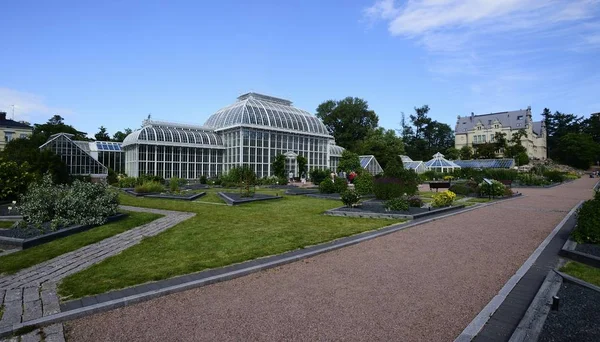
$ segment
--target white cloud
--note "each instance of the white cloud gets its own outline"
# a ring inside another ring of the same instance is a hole
[[[32,123],[42,123],[47,121],[53,114],[58,114],[64,117],[72,116],[73,112],[69,109],[52,107],[46,104],[44,97],[30,93],[18,91],[13,89],[0,87],[0,111],[6,111],[8,117],[12,119],[13,107],[14,104],[14,119],[18,121],[26,121]]]

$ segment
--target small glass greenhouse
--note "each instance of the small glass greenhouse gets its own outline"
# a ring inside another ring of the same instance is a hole
[[[373,155],[362,155],[364,156],[359,156],[361,167],[362,167],[374,176],[383,172],[382,168],[376,159]]]
[[[461,167],[453,162],[444,158],[444,155],[438,152],[433,157],[433,158],[425,163],[425,167],[429,170],[439,172],[451,172],[457,169],[461,169]]]

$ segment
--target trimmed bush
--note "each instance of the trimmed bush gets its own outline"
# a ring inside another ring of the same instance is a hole
[[[562,183],[564,180],[564,175],[562,172],[552,170],[554,171],[548,171],[544,172],[544,176],[547,180],[548,181],[552,183]]]
[[[331,171],[327,170],[313,169],[310,173],[310,177],[314,185],[319,185],[324,179],[329,178],[330,178]]]
[[[348,184],[346,180],[346,179],[339,177],[335,177],[334,184],[335,188],[335,192],[340,194],[347,190]]]
[[[451,191],[458,195],[467,196],[472,193],[473,193],[473,189],[469,187],[466,183],[455,183],[457,184],[452,184],[449,189]]]
[[[399,198],[394,198],[386,201],[384,204],[384,208],[388,210],[395,211],[408,211],[410,206],[408,200],[404,197],[397,197]]]
[[[528,186],[540,186],[549,185],[549,183],[545,177],[537,175],[538,174],[532,173],[523,173],[518,175],[518,180],[520,184]]]
[[[137,179],[134,177],[125,177],[120,179],[119,178],[118,185],[116,185],[120,188],[134,188],[137,184]]]
[[[374,180],[373,191],[377,199],[386,200],[399,197],[406,195],[415,195],[418,190],[418,176],[412,170],[405,173],[405,178],[401,179],[389,177],[382,177]]]
[[[325,194],[335,193],[336,191],[336,187],[333,180],[329,177],[328,177],[324,179],[319,183],[319,192]]]
[[[344,205],[348,207],[352,207],[359,203],[360,199],[360,196],[357,191],[351,190],[347,190],[341,193],[341,199]]]
[[[372,175],[367,172],[363,172],[357,176],[354,180],[355,190],[361,195],[366,195],[371,194],[373,193],[374,179]]]
[[[199,180],[199,183],[202,184],[207,184],[208,182],[208,180],[206,176],[204,175],[202,175]]]
[[[153,181],[148,181],[140,185],[136,185],[135,188],[135,192],[138,193],[159,193],[164,191],[164,186],[160,183]]]
[[[599,192],[596,192],[595,198],[599,198],[599,199],[589,200],[583,203],[577,213],[577,225],[572,234],[574,240],[579,243],[583,243],[600,244],[600,197]]]
[[[447,190],[442,192],[433,195],[433,199],[432,206],[437,207],[441,207],[448,206],[452,205],[453,202],[456,197],[456,194],[451,191]]]

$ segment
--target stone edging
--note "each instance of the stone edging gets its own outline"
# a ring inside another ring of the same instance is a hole
[[[560,289],[564,279],[554,270],[550,270],[532,302],[508,342],[514,342],[537,341],[538,338],[543,328],[545,321],[550,310],[550,305],[552,297],[556,295]]]
[[[554,270],[558,275],[562,277],[565,281],[579,285],[595,291],[600,293],[600,287],[590,283],[562,272],[558,271],[559,270]]]
[[[518,188],[537,189],[543,189],[552,188],[561,185],[570,183],[576,181],[574,180],[568,180],[560,183],[556,183],[548,185],[539,186],[535,186],[521,185],[512,186],[509,188]]]
[[[19,238],[0,236],[0,243],[25,249],[40,245],[54,240],[91,229],[99,225],[76,225],[68,228],[61,229],[57,231],[35,237],[27,238]],[[105,223],[110,223],[121,219],[127,216],[127,214],[119,213],[108,218]]]
[[[581,252],[576,250],[577,242],[569,239],[564,245],[560,251],[559,255],[570,259],[593,267],[600,268],[600,257],[595,256],[587,253]]]
[[[179,200],[191,201],[206,195],[206,192],[199,192],[201,193],[196,193],[189,196],[176,196],[165,194],[161,194],[155,195],[157,194],[152,194],[143,196],[143,197],[150,198],[166,199]]]
[[[446,207],[414,214],[415,215],[396,214],[392,214],[369,212],[338,211],[337,210],[345,207],[340,207],[325,211],[323,215],[342,217],[374,218],[391,219],[414,219],[442,213],[455,210],[461,209],[467,207],[464,205],[455,205],[457,206]]]
[[[206,275],[203,277],[175,285],[161,287],[155,283],[143,284],[122,290],[132,294],[124,297],[71,310],[65,311],[38,319],[13,325],[11,330],[0,331],[0,337],[9,336],[14,331],[25,328],[39,327],[62,322],[114,309],[160,297],[166,295],[229,280],[264,270],[280,266],[331,251],[335,250],[423,224],[496,204],[502,201],[482,203],[441,216],[411,222],[396,224],[384,227],[376,231],[371,231],[305,248],[273,256],[247,261],[242,263],[211,270],[204,271],[194,274],[184,275],[178,278],[192,278],[196,275]],[[134,288],[144,286],[150,289],[142,293],[136,293]],[[503,201],[507,201],[525,197],[509,198]],[[216,274],[221,270],[227,270],[227,272]],[[169,281],[169,278],[162,281]]]
[[[217,195],[223,199],[229,206],[237,205],[247,203],[262,201],[279,199],[284,198],[281,196],[275,196],[263,198],[252,198],[248,199],[236,200],[228,196],[224,193],[222,192],[218,192]]]
[[[542,252],[554,237],[562,228],[570,218],[583,203],[585,201],[581,201],[572,208],[569,212],[536,249],[509,280],[505,284],[499,292],[479,313],[461,333],[454,341],[470,341],[478,334],[494,313],[500,306],[515,286],[533,265]]]

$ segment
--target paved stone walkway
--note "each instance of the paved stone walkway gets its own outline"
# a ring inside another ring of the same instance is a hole
[[[143,238],[156,235],[195,215],[194,213],[181,212],[124,206],[120,206],[122,210],[141,212],[149,212],[164,215],[163,217],[141,226],[57,257],[29,268],[20,271],[13,275],[0,277],[0,308],[5,308],[0,320],[0,330],[16,324],[60,312],[59,300],[56,291],[56,283],[66,277],[87,268],[140,242]],[[57,324],[35,330],[21,337],[21,341],[64,341],[62,324]]]
[[[75,320],[65,324],[66,334],[73,341],[215,341],[259,340],[264,341],[300,340],[395,341],[452,341],[498,292],[508,280],[570,210],[581,200],[591,198],[595,179],[582,178],[574,182],[547,189],[519,189],[525,196],[427,223],[297,262],[228,281],[190,290]]]

